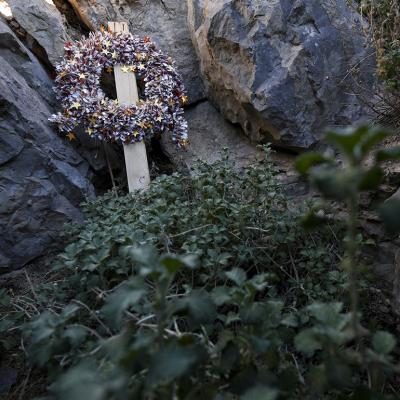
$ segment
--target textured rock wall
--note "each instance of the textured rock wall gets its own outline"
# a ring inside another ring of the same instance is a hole
[[[232,158],[238,167],[242,167],[247,165],[262,155],[262,151],[246,140],[240,127],[233,125],[226,121],[214,106],[209,101],[205,101],[185,111],[189,126],[190,138],[190,147],[184,152],[177,148],[168,137],[162,137],[162,143],[164,151],[179,169],[185,170],[189,170],[197,159],[210,163],[214,162],[218,159],[223,148],[229,149]]]
[[[240,124],[252,141],[258,142],[273,140],[282,147],[297,148],[309,148],[321,138],[321,132],[329,125],[343,125],[350,124],[362,117],[365,113],[356,97],[350,93],[346,85],[352,76],[349,72],[352,66],[357,66],[357,86],[364,85],[371,87],[374,83],[374,63],[368,52],[360,26],[360,16],[352,11],[345,0],[275,0],[271,1],[257,0],[248,1],[236,0],[189,0],[189,24],[200,61],[208,96],[231,122]]]
[[[55,134],[47,119],[52,110],[53,98],[51,89],[52,83],[46,72],[37,60],[8,27],[4,21],[0,20],[0,109],[0,273],[19,267],[57,246],[58,232],[66,221],[79,221],[82,217],[78,206],[87,197],[94,195],[94,190],[88,178],[88,165],[74,150],[71,146]]]

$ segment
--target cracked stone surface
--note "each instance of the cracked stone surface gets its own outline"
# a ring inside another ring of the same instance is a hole
[[[79,205],[85,198],[94,196],[94,189],[88,178],[89,166],[67,142],[55,134],[47,119],[51,112],[54,100],[51,92],[52,82],[38,61],[13,33],[4,21],[0,20],[0,72],[2,76],[0,84],[0,264],[0,274],[22,266],[59,245],[59,233],[66,221],[81,221],[82,217]]]
[[[348,7],[346,0],[330,1],[304,0],[243,1],[239,0],[188,0],[189,12],[189,25],[200,62],[207,95],[227,119],[236,124],[240,124],[250,139],[255,142],[273,141],[282,147],[298,149],[309,148],[318,142],[325,127],[332,125],[348,125],[360,119],[367,113],[354,95],[349,94],[348,85],[354,75],[348,73],[352,66],[357,65],[357,86],[374,86],[374,60],[369,55],[360,24],[360,16]]]

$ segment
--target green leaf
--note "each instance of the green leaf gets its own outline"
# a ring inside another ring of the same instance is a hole
[[[88,331],[82,327],[80,326],[69,326],[63,334],[63,337],[67,338],[72,347],[77,347],[81,344],[82,344],[86,337],[88,333]]]
[[[141,265],[153,268],[159,265],[159,255],[157,249],[151,246],[143,246],[139,247],[135,246],[126,246],[121,249],[121,255],[128,257],[132,261],[136,262]]]
[[[377,162],[394,161],[400,160],[400,146],[389,149],[381,150],[376,153],[376,160]]]
[[[266,326],[271,327],[275,327],[279,325],[281,321],[281,313],[283,305],[281,301],[269,301],[263,302],[252,302],[251,304],[247,304],[241,307],[239,314],[240,318],[247,324],[257,324],[262,323]]]
[[[52,337],[44,343],[37,343],[29,347],[28,352],[31,360],[40,367],[44,367],[50,360],[54,354],[54,349],[55,341]]]
[[[341,312],[343,308],[343,304],[339,302],[334,303],[314,303],[307,307],[307,310],[320,322],[327,325],[332,326],[336,326],[338,322],[341,318],[340,312]]]
[[[60,319],[65,322],[67,321],[71,318],[75,316],[80,309],[80,306],[79,306],[75,304],[68,304],[63,310],[60,316]]]
[[[226,286],[218,286],[212,290],[211,296],[213,300],[217,306],[220,306],[225,303],[230,301],[231,299],[230,288]]]
[[[382,204],[379,209],[379,213],[384,225],[386,229],[389,233],[394,234],[400,232],[400,199],[390,199]]]
[[[369,127],[365,125],[358,128],[349,127],[342,129],[336,129],[331,131],[327,131],[325,137],[328,142],[333,145],[337,148],[345,155],[350,159],[354,159],[354,150],[360,143],[362,139],[369,131]]]
[[[371,150],[378,144],[380,143],[389,136],[390,136],[390,131],[389,133],[386,129],[379,127],[375,127],[373,128],[369,128],[368,133],[364,136],[363,137],[360,146],[360,150],[361,148],[360,154],[361,158],[364,158],[368,153]]]
[[[180,257],[185,266],[191,269],[196,269],[199,265],[199,259],[198,255],[194,254],[187,254]]]
[[[162,384],[166,384],[189,374],[203,358],[205,354],[201,346],[179,346],[175,344],[170,344],[154,354],[151,360],[147,379],[149,387],[150,386]]]
[[[212,324],[217,317],[216,308],[210,294],[204,290],[194,290],[188,297],[182,300],[182,303],[187,307],[189,319],[191,324],[197,326],[199,325]]]
[[[300,219],[300,222],[302,226],[305,230],[312,231],[317,229],[324,225],[327,221],[326,218],[316,213],[316,212],[312,210],[309,212]]]
[[[300,174],[304,175],[308,173],[310,169],[316,165],[328,162],[332,162],[332,159],[327,157],[320,153],[314,152],[308,152],[297,157],[295,166],[297,170]]]
[[[338,200],[344,200],[357,189],[357,180],[355,180],[353,176],[350,176],[343,171],[329,165],[319,165],[311,170],[310,177],[311,184],[321,192],[326,198]]]
[[[252,335],[251,337],[250,335],[249,341],[251,344],[254,351],[257,355],[260,355],[266,353],[271,347],[271,341],[257,336]]]
[[[105,317],[114,328],[120,328],[123,318],[124,312],[130,308],[133,305],[137,304],[146,293],[145,289],[139,285],[135,282],[131,281],[126,283],[121,286],[115,291],[106,299],[106,303],[102,309],[102,312]]]
[[[229,279],[235,283],[236,283],[237,286],[242,286],[246,280],[247,278],[246,272],[243,269],[239,268],[235,268],[230,271],[226,272],[225,274],[227,277]]]
[[[288,365],[282,368],[282,369],[278,374],[278,385],[279,389],[287,394],[293,393],[297,390],[299,379],[299,372],[295,364],[291,364],[293,365]]]
[[[278,398],[278,394],[279,394],[278,390],[270,388],[266,386],[262,385],[258,385],[246,391],[244,395],[239,398],[242,400],[274,400]]]
[[[396,340],[393,335],[388,332],[384,331],[379,331],[373,336],[372,343],[373,348],[377,353],[386,355],[392,352],[396,345]]]
[[[298,327],[299,325],[299,321],[297,315],[293,313],[292,313],[284,316],[282,320],[282,324],[288,327]]]
[[[161,264],[166,268],[169,273],[169,274],[174,275],[184,266],[184,264],[180,258],[176,256],[170,255],[166,256],[164,256],[161,260]]]
[[[233,312],[229,312],[228,315],[220,315],[219,318],[223,320],[226,327],[233,323],[241,321],[241,319],[239,315],[237,313]]]
[[[374,190],[378,188],[378,187],[381,183],[384,177],[384,174],[382,170],[379,166],[374,166],[369,169],[363,174],[362,179],[359,185],[359,190]]]
[[[308,329],[304,330],[297,334],[294,340],[296,350],[305,354],[311,356],[318,350],[322,348],[321,344],[316,337],[313,328]]]
[[[83,363],[69,370],[60,376],[60,377],[54,384],[50,386],[50,392],[54,394],[58,400],[75,400],[79,399],[92,400],[107,400],[107,392],[102,379],[97,372],[96,366],[94,363],[84,362]]]
[[[48,311],[45,311],[36,319],[29,324],[29,326],[32,331],[31,338],[31,342],[35,344],[45,340],[49,340],[54,333],[55,333],[56,329],[60,322],[59,318]]]
[[[7,290],[3,288],[0,288],[0,305],[5,306],[10,304],[10,300],[11,300],[10,296],[8,294]]]
[[[229,341],[222,350],[221,353],[219,364],[219,369],[225,373],[227,373],[233,369],[239,362],[240,364],[240,350],[236,344],[232,341]]]
[[[271,280],[274,278],[273,274],[269,273],[261,273],[263,274],[258,274],[252,277],[251,279],[246,281],[245,285],[248,290],[253,294],[255,294],[252,292],[262,291],[267,287],[269,286],[269,280]]]
[[[338,389],[342,389],[346,387],[351,384],[352,372],[349,366],[345,364],[339,359],[332,358],[326,361],[325,366],[326,376],[328,381],[331,386]]]
[[[258,369],[253,363],[249,363],[241,366],[239,372],[231,378],[230,383],[230,391],[235,394],[239,395],[243,395],[251,388],[258,385],[259,381],[258,376]]]
[[[367,155],[372,148],[386,138],[390,134],[382,128],[373,128],[365,125],[357,128],[349,127],[349,128],[333,130],[326,133],[326,140],[340,150],[348,159],[354,163],[360,163]]]
[[[315,365],[311,367],[308,377],[308,381],[310,382],[311,391],[315,393],[321,393],[325,390],[327,385],[328,385],[328,380],[326,372],[325,365],[323,364],[321,365]]]

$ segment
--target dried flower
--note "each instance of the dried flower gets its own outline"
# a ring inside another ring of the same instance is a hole
[[[181,105],[187,102],[183,82],[171,59],[158,50],[148,37],[142,39],[131,34],[121,33],[117,34],[108,32],[103,29],[78,42],[68,42],[65,46],[65,59],[56,66],[57,73],[55,90],[63,111],[52,116],[50,120],[58,125],[62,132],[71,133],[77,125],[82,125],[90,136],[101,140],[112,141],[119,141],[126,144],[143,140],[143,138],[168,132],[172,133],[174,141],[180,146],[187,143],[188,129]],[[111,72],[116,64],[123,65],[123,72],[137,72],[137,78],[144,83],[144,100],[135,105],[126,106],[107,98],[100,86],[100,78],[103,71]]]

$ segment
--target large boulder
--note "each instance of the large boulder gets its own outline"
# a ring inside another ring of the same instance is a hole
[[[0,262],[0,274],[22,266],[58,245],[58,234],[66,221],[80,221],[82,216],[78,206],[86,198],[94,195],[94,189],[87,177],[89,173],[89,166],[78,154],[69,143],[57,136],[47,120],[52,111],[54,100],[51,90],[52,82],[43,68],[34,56],[17,38],[4,21],[0,19],[0,71],[2,78],[0,82]]]
[[[317,143],[326,125],[347,125],[359,120],[365,113],[348,84],[356,73],[356,88],[374,85],[374,59],[366,45],[362,29],[362,18],[350,8],[346,0],[329,1],[311,0],[254,0],[250,1],[232,0],[188,0],[189,20],[193,41],[199,57],[208,97],[217,105],[227,119],[236,124],[240,124],[252,141],[261,142],[273,140],[280,146],[296,149],[307,148]]]

